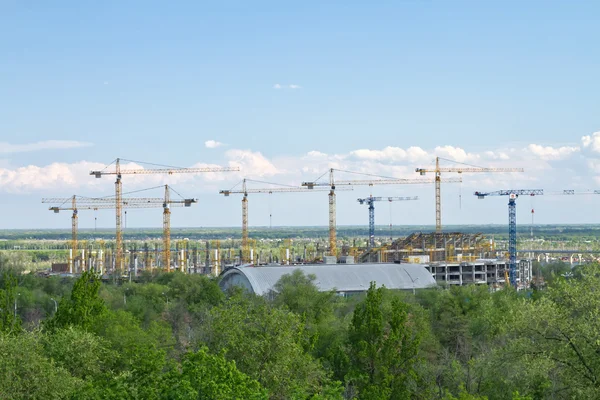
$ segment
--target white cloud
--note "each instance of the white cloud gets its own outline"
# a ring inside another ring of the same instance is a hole
[[[481,158],[478,154],[466,152],[464,149],[457,147],[447,145],[445,146],[439,146],[434,149],[434,153],[438,156],[459,162],[473,162],[478,160]]]
[[[367,160],[385,162],[392,162],[409,161],[411,162],[424,161],[431,158],[428,153],[419,147],[410,147],[406,150],[399,147],[388,146],[381,150],[360,149],[350,152],[350,156],[362,160]]]
[[[588,150],[594,153],[600,153],[600,130],[599,132],[595,132],[591,135],[587,135],[582,137],[581,139],[584,149]]]
[[[328,155],[325,153],[318,151],[309,151],[306,155],[305,159],[306,158],[326,158]]]
[[[49,140],[47,141],[41,141],[32,143],[20,144],[12,144],[5,142],[0,142],[0,153],[4,154],[47,150],[68,149],[87,147],[94,145],[88,142],[58,140]]]
[[[277,83],[273,85],[273,89],[278,89],[276,90],[283,89],[291,89],[293,90],[302,88],[302,86],[296,84],[282,85],[278,83]]]
[[[413,146],[404,148],[392,146],[376,149],[363,148],[340,153],[330,153],[316,149],[305,153],[267,157],[263,153],[249,149],[231,149],[225,152],[222,159],[214,164],[197,164],[192,167],[217,167],[225,165],[240,168],[240,172],[161,175],[128,175],[124,177],[125,192],[168,183],[185,193],[214,191],[214,187],[237,182],[243,177],[272,177],[279,182],[300,182],[313,179],[326,173],[329,168],[383,176],[422,179],[415,171],[416,167],[426,168],[432,166],[436,155],[453,160],[486,167],[520,167],[525,169],[525,173],[487,174],[463,174],[464,185],[478,189],[527,186],[554,189],[559,181],[575,182],[579,176],[583,184],[594,185],[594,177],[600,175],[600,156],[587,156],[583,151],[579,156],[579,148],[575,146],[548,146],[530,144],[519,148],[497,148],[472,151],[453,146],[445,146],[429,149]],[[95,179],[89,176],[90,169],[103,169],[104,165],[82,161],[74,164],[55,163],[45,166],[32,165],[16,168],[0,164],[0,190],[7,192],[46,192],[70,194],[84,192],[100,195],[99,191],[111,193],[114,179]],[[581,142],[591,150],[597,137],[600,144],[600,134],[590,136]],[[359,179],[361,175],[354,175],[340,172],[336,174],[337,179]],[[210,148],[218,147],[220,143],[211,139],[204,144]],[[559,169],[555,164],[556,159],[568,161],[571,165],[563,163]],[[142,168],[134,164],[121,165],[123,169]],[[450,166],[453,164],[443,161],[442,166]],[[445,177],[457,177],[447,173]]]
[[[58,163],[53,163],[42,167],[33,165],[15,168],[4,168],[0,169],[0,187],[4,191],[11,193],[28,193],[34,191],[51,191],[55,194],[57,190],[74,190],[85,185],[94,186],[102,183],[95,179],[89,175],[90,170],[103,168],[104,164],[82,161],[74,164]],[[110,186],[111,180],[103,180]],[[68,196],[74,194],[71,192],[64,195]]]
[[[543,146],[535,144],[531,144],[526,148],[536,156],[544,160],[563,160],[569,157],[575,153],[579,152],[579,147],[571,146],[554,147],[550,146]]]
[[[233,149],[226,152],[226,156],[229,160],[229,165],[235,167],[235,166],[239,167],[243,176],[257,177],[267,176],[271,176],[282,173],[276,166],[259,152],[255,152],[250,150],[243,150]]]
[[[205,141],[205,147],[211,149],[213,149],[224,145],[223,143],[213,140],[207,140],[209,141]]]
[[[483,154],[485,157],[494,160],[509,160],[509,158],[510,158],[506,152],[502,151],[485,151]]]

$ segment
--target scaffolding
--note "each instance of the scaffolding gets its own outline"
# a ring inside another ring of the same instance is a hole
[[[479,233],[473,234],[466,234],[458,232],[435,233],[418,233],[412,234],[407,237],[398,239],[389,244],[368,250],[361,255],[359,259],[361,263],[372,262],[412,262],[416,263],[473,261],[477,259],[495,257],[493,241],[489,240]]]

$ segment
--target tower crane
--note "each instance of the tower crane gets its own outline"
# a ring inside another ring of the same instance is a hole
[[[521,195],[528,195],[530,196],[543,195],[544,193],[543,189],[523,189],[511,190],[502,190],[490,192],[480,192],[476,191],[474,194],[480,199],[483,199],[488,196],[509,196],[508,210],[509,216],[509,273],[510,285],[516,288],[517,286],[517,271],[516,264],[517,242],[516,206],[516,199]]]
[[[440,167],[440,160],[442,160],[457,163],[456,161],[445,159],[440,157],[436,157],[436,164],[434,169],[422,168],[416,168],[416,172],[420,173],[420,175],[424,175],[427,173],[435,173],[435,193],[436,215],[436,232],[442,232],[441,215],[441,173],[451,172],[460,173],[472,173],[483,172],[488,173],[511,172],[524,172],[523,168],[488,168],[466,165],[468,164],[462,164],[466,167]]]
[[[401,201],[418,200],[418,196],[408,197],[375,197],[371,196],[367,198],[357,199],[360,204],[367,204],[369,212],[369,241],[368,243],[370,248],[374,247],[375,228],[374,215],[374,202],[381,201],[389,201],[387,202]]]
[[[434,180],[424,179],[405,179],[384,177],[371,174],[360,173],[330,168],[329,173],[329,182],[317,182],[324,174],[316,180],[311,182],[304,182],[301,184],[309,189],[325,186],[330,187],[329,196],[329,252],[331,256],[337,256],[336,221],[336,204],[335,191],[337,186],[361,186],[411,184],[425,184],[432,183]],[[334,180],[334,171],[356,174],[372,177],[377,179],[343,180]],[[462,182],[461,178],[444,180],[446,182]]]
[[[243,194],[242,203],[242,263],[251,262],[250,257],[248,237],[248,193],[259,194],[286,193],[296,192],[294,193],[309,192],[313,192],[307,188],[260,181],[249,179],[243,179],[241,190],[230,189],[228,190],[221,190],[219,193],[227,197],[233,194]],[[276,185],[280,187],[255,188],[248,188],[246,184],[250,182],[271,185]],[[346,187],[340,190],[353,190],[353,188]],[[316,191],[325,191],[327,190],[318,189]]]
[[[174,206],[177,207],[190,207],[192,203],[197,203],[197,199],[192,198],[177,200],[172,200],[169,192],[173,190],[170,186],[164,185],[165,191],[164,198],[154,197],[126,198],[121,198],[120,204],[121,208],[163,208],[163,260],[165,269],[170,271],[170,208]],[[72,217],[72,237],[71,246],[75,255],[77,250],[78,210],[115,209],[115,199],[111,197],[103,197],[93,198],[74,195],[69,198],[46,198],[42,199],[42,203],[58,203],[62,206],[53,206],[48,208],[55,213],[64,210],[69,210],[73,212]],[[71,205],[69,208],[61,205],[71,201]]]
[[[517,244],[516,204],[516,200],[519,195],[527,195],[531,196],[546,195],[568,195],[566,196],[581,195],[600,194],[600,190],[594,190],[578,191],[570,189],[557,191],[548,191],[546,192],[542,189],[511,189],[507,190],[501,190],[489,192],[483,192],[477,191],[474,193],[479,199],[483,199],[488,196],[509,196],[508,210],[509,216],[509,255],[510,285],[517,288],[517,273],[516,266]]]
[[[122,216],[122,208],[121,204],[122,192],[122,175],[136,175],[159,174],[165,174],[170,175],[180,173],[187,173],[224,172],[240,171],[239,167],[216,167],[186,168],[172,167],[157,165],[164,168],[143,169],[145,168],[129,169],[121,169],[120,161],[126,161],[140,163],[135,161],[117,158],[114,163],[115,167],[115,171],[107,171],[108,166],[102,170],[90,171],[90,175],[100,178],[106,175],[116,175],[115,188],[116,231],[116,267],[119,271],[123,269],[122,228],[121,224]]]

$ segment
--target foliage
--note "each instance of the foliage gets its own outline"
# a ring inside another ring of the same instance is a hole
[[[48,321],[47,327],[50,329],[64,328],[70,326],[78,326],[84,329],[89,329],[96,319],[103,315],[107,310],[103,300],[99,296],[99,292],[101,283],[98,277],[92,272],[84,272],[75,282],[69,298],[64,298],[61,300],[57,311],[53,318]]]
[[[221,355],[210,354],[206,348],[202,347],[198,351],[186,354],[181,364],[180,371],[174,370],[168,378],[169,383],[164,389],[163,398],[170,399],[242,399],[255,400],[268,399],[268,392],[258,382],[239,371],[233,361],[228,361]]]
[[[552,382],[547,382],[547,392],[560,391],[562,396],[573,398],[600,398],[600,392],[600,327],[600,294],[597,289],[600,285],[600,268],[597,264],[581,269],[581,278],[576,280],[559,278],[542,298],[535,302],[522,302],[510,344],[510,356],[520,360],[532,361],[542,365],[552,378]]]
[[[0,291],[0,332],[8,333],[9,332],[18,332],[21,327],[21,321],[19,317],[16,313],[17,305],[17,294],[16,290],[17,284],[17,280],[14,271],[5,269],[2,275],[3,287]]]
[[[354,312],[349,332],[349,347],[351,363],[349,375],[349,381],[357,389],[359,399],[382,399],[405,398],[409,397],[411,392],[410,384],[415,378],[414,365],[417,360],[420,339],[417,331],[413,328],[406,306],[397,297],[392,300],[390,307],[385,307],[383,300],[383,288],[377,288],[376,284],[372,282],[366,296],[365,300],[357,306]]]
[[[211,311],[209,323],[205,324],[203,337],[210,350],[214,352],[224,351],[227,358],[235,361],[240,370],[258,381],[270,391],[272,399],[305,398],[319,394],[335,385],[329,378],[319,362],[305,352],[302,345],[305,338],[301,319],[296,315],[288,311],[273,307],[262,299],[248,299],[237,295]]]
[[[39,340],[41,335],[37,332],[8,336],[0,333],[0,398],[5,399],[68,399],[76,392],[82,383],[78,378],[73,376],[66,370],[57,365],[43,355],[43,350]]]
[[[274,292],[263,298],[234,291],[223,295],[214,279],[181,273],[144,275],[142,281],[102,283],[94,274],[86,273],[77,279],[39,276],[22,272],[17,261],[0,260],[0,398],[68,399],[235,399],[402,399],[475,400],[600,399],[600,310],[600,266],[593,265],[574,268],[568,276],[560,272],[567,266],[558,263],[541,266],[538,272],[550,279],[532,292],[506,289],[493,292],[484,286],[468,286],[410,292],[394,291],[372,285],[365,294],[347,297],[317,290],[313,277],[294,271],[277,282]],[[53,298],[60,304],[55,314]]]

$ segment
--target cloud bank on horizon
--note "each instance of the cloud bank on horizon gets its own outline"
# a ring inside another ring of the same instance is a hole
[[[568,177],[569,188],[589,189],[600,183],[600,131],[580,138],[580,145],[553,146],[540,144],[475,151],[449,145],[426,149],[416,146],[405,148],[390,146],[380,149],[356,149],[343,154],[329,154],[320,150],[311,151],[307,153],[270,157],[251,149],[228,149],[221,154],[222,162],[215,164],[198,163],[189,167],[215,167],[222,166],[239,167],[241,172],[230,173],[176,174],[171,176],[153,175],[128,176],[124,181],[129,189],[137,189],[166,183],[180,185],[186,189],[203,192],[214,191],[235,183],[245,177],[272,181],[283,184],[299,185],[303,181],[311,180],[332,168],[398,178],[419,178],[414,168],[431,166],[436,156],[457,162],[484,167],[523,167],[526,173],[488,174],[470,174],[462,179],[467,187],[486,187],[493,190],[519,185],[523,188],[557,188],[561,181],[560,176]],[[54,162],[50,164],[0,168],[0,191],[6,193],[28,194],[78,192],[78,194],[97,195],[111,192],[113,182],[109,179],[95,179],[88,174],[90,170],[106,168],[102,163],[82,160],[74,163]],[[26,144],[0,143],[0,153],[7,155],[20,152],[50,149],[65,149],[89,146],[89,143],[56,140]],[[224,144],[214,140],[207,140],[204,145],[210,149],[220,148]],[[122,164],[122,169],[144,168],[136,163]]]

